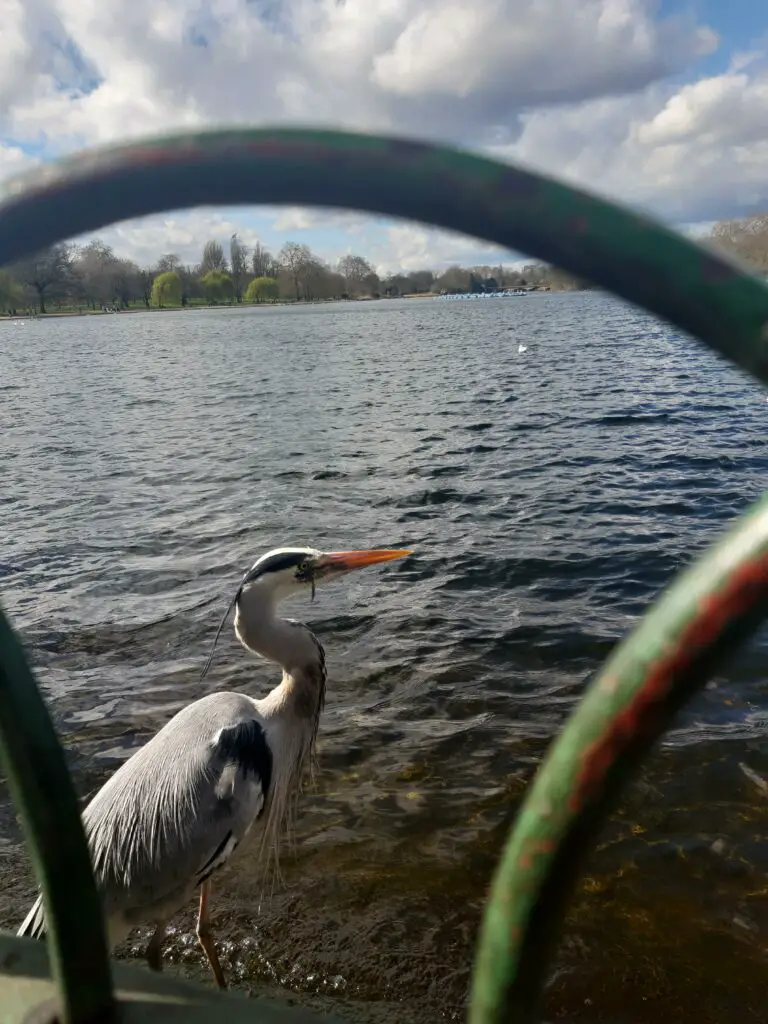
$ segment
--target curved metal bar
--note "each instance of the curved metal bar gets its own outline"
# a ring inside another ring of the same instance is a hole
[[[174,209],[219,204],[296,204],[352,209],[412,219],[476,237],[547,260],[669,320],[768,384],[768,291],[754,276],[655,222],[538,174],[449,148],[408,140],[341,132],[264,129],[187,134],[88,153],[13,179],[0,190],[0,266],[48,245],[121,220]]]
[[[49,956],[60,999],[58,1018],[62,1024],[85,1024],[111,1020],[115,1006],[101,901],[94,882],[87,844],[81,822],[78,802],[66,764],[63,752],[20,643],[0,609],[0,755],[15,805],[20,809],[22,823],[45,904]]]
[[[8,183],[0,196],[0,265],[48,245],[126,218],[190,206],[250,203],[295,203],[348,208],[418,220],[532,254],[602,286],[676,324],[763,381],[768,382],[768,290],[755,277],[654,222],[536,174],[456,151],[421,143],[336,132],[265,130],[188,135],[85,155]],[[711,675],[717,663],[768,614],[768,513],[763,502],[708,557],[681,578],[610,661],[551,750],[523,806],[496,877],[483,928],[472,997],[471,1022],[533,1021],[553,938],[580,862],[614,795],[685,700]]]
[[[539,1019],[539,1002],[565,906],[589,849],[617,797],[646,754],[671,723],[678,710],[717,672],[725,658],[750,636],[768,615],[768,497],[764,497],[688,570],[680,574],[603,666],[551,747],[528,790],[497,869],[486,908],[472,985],[470,1024],[532,1024]]]

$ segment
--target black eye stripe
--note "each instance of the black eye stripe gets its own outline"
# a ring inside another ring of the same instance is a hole
[[[246,574],[243,580],[243,585],[252,582],[264,574],[282,571],[300,566],[306,561],[309,556],[307,552],[300,551],[276,554],[261,562]]]

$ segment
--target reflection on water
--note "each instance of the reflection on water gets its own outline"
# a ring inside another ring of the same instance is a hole
[[[290,542],[326,547],[409,546],[417,556],[318,591],[316,605],[294,604],[289,612],[310,621],[327,648],[330,685],[320,744],[321,774],[302,802],[294,853],[282,857],[283,884],[264,883],[246,849],[214,888],[214,918],[231,970],[247,985],[277,984],[334,998],[397,1003],[399,1020],[460,1019],[479,915],[491,873],[524,787],[591,674],[660,588],[761,491],[766,469],[765,403],[758,388],[672,331],[604,296],[574,295],[486,305],[398,302],[29,322],[22,331],[0,330],[2,462],[0,582],[4,604],[30,651],[84,797],[184,703],[220,686],[261,694],[278,676],[225,636],[207,680],[198,680],[213,632],[239,574],[264,549]],[[768,707],[761,641],[692,704],[606,827],[571,915],[547,998],[550,1019],[621,1022],[763,1020],[768,799],[759,782],[768,775]],[[0,925],[19,924],[33,887],[5,791],[0,818]],[[172,939],[169,954],[187,970],[199,970],[189,911]]]

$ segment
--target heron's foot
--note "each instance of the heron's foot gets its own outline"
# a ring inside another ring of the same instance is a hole
[[[157,926],[155,931],[147,947],[146,954],[146,958],[150,969],[158,972],[162,972],[162,946],[165,936],[165,925],[164,923]]]

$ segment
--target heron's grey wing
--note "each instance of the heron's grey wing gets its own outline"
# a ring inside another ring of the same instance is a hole
[[[173,913],[186,901],[193,890],[227,860],[257,817],[262,813],[271,781],[272,757],[264,730],[251,703],[248,718],[241,715],[242,708],[227,707],[224,720],[241,719],[214,729],[201,727],[217,724],[215,715],[202,720],[192,705],[160,732],[117,771],[88,805],[83,815],[95,874],[108,918],[116,914],[131,922]],[[45,932],[43,909],[39,898],[18,933],[40,938]]]
[[[254,717],[221,728],[207,744],[181,746],[168,770],[155,779],[140,806],[134,804],[132,813],[121,815],[117,829],[99,821],[89,834],[95,872],[108,912],[139,914],[174,902],[183,903],[191,891],[224,864],[264,807],[271,778],[272,758],[261,723]]]

